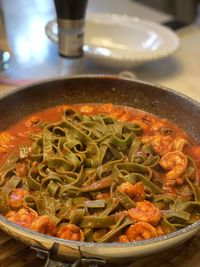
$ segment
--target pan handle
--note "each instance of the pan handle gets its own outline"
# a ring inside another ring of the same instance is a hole
[[[85,258],[80,259],[73,263],[64,263],[55,261],[49,258],[48,258],[44,266],[45,267],[96,267],[105,266],[105,262],[103,260],[93,259],[83,259]]]
[[[31,249],[35,250],[37,253],[37,257],[41,259],[46,260],[44,267],[99,267],[107,265],[105,261],[101,259],[87,258],[81,258],[76,261],[73,263],[62,262],[51,259],[51,255],[50,251],[41,249],[36,247],[31,247]]]

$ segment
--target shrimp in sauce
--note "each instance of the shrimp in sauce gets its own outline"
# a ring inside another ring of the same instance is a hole
[[[11,137],[9,133],[7,132],[4,132],[0,133],[0,153],[5,153],[7,152],[7,148],[10,144]]]
[[[123,234],[125,235],[120,235],[118,239],[118,243],[119,242],[123,243],[130,242],[127,236],[128,235]]]
[[[142,201],[136,203],[136,207],[134,208],[129,209],[128,212],[129,217],[135,221],[140,222],[146,222],[152,225],[157,225],[159,222],[161,218],[161,211],[152,203],[148,201]]]
[[[37,212],[29,208],[22,208],[17,211],[9,211],[5,216],[8,220],[26,228],[30,228],[31,225],[34,220],[38,218],[38,216]]]
[[[15,210],[20,208],[23,207],[24,203],[24,198],[29,195],[31,194],[27,191],[21,188],[15,188],[11,193],[9,196],[8,201],[9,206],[13,209]]]
[[[135,241],[144,240],[152,238],[159,236],[158,235],[156,228],[150,224],[145,222],[139,222],[132,225],[127,229],[126,234],[127,237],[129,241]]]
[[[126,183],[122,183],[119,187],[119,190],[124,193],[128,195],[129,197],[135,201],[141,201],[145,199],[145,194],[144,187],[143,183],[139,182],[138,182],[135,184],[133,184],[129,182],[124,182]]]
[[[82,241],[84,240],[84,234],[82,230],[77,226],[73,224],[66,224],[64,225],[63,225],[58,228],[56,236],[60,238],[67,239],[67,240]]]
[[[150,130],[154,132],[154,133],[158,132],[157,133],[161,132],[162,129],[166,127],[165,123],[162,121],[157,121],[151,125]]]
[[[149,143],[151,143],[153,148],[155,152],[161,156],[169,152],[173,149],[173,140],[171,136],[170,135],[166,135],[156,134],[157,135],[150,136],[146,136],[142,137],[142,141],[144,144]]]
[[[161,158],[159,163],[160,165],[163,169],[168,171],[165,176],[165,185],[168,186],[175,185],[177,182],[180,183],[180,177],[181,179],[183,174],[186,170],[188,161],[187,156],[185,156],[182,152],[178,151],[171,151],[173,152],[169,152],[166,154]]]
[[[55,223],[51,220],[49,216],[45,215],[41,216],[40,216],[34,220],[30,226],[30,229],[37,232],[49,235],[54,236],[56,231],[56,227]]]

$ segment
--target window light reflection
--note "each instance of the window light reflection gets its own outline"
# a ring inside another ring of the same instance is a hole
[[[28,24],[26,30],[26,35],[17,35],[16,38],[15,48],[16,54],[20,63],[26,63],[30,61],[38,62],[36,63],[41,63],[46,58],[48,50],[47,51],[46,42],[46,38],[44,30],[44,27],[45,23],[42,18],[38,17],[37,16],[34,20],[30,21],[30,22],[29,26]]]
[[[111,55],[111,51],[108,49],[100,47],[96,47],[93,51],[94,54],[99,54],[105,56],[110,56]]]
[[[150,32],[148,37],[145,42],[142,43],[142,47],[146,49],[150,49],[155,50],[155,48],[157,48],[160,43],[158,43],[158,39],[157,34],[156,34],[152,32]],[[153,45],[158,44],[155,46]]]

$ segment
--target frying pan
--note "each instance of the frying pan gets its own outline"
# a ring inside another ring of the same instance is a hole
[[[61,104],[86,103],[110,103],[129,106],[140,109],[170,120],[177,124],[187,131],[187,133],[200,143],[200,104],[193,100],[170,89],[136,80],[123,79],[118,77],[110,76],[77,76],[75,77],[53,79],[34,83],[17,89],[8,94],[0,99],[0,130],[3,130],[27,115],[45,108]],[[183,242],[195,234],[200,228],[200,221],[173,233],[160,237],[147,240],[127,243],[104,243],[100,244],[89,242],[70,241],[49,236],[34,232],[21,227],[9,221],[0,215],[0,227],[10,235],[30,246],[45,251],[56,254],[57,257],[70,261],[74,261],[82,257],[88,259],[92,258],[105,260],[107,262],[113,262],[128,261],[137,256],[142,256],[158,252],[179,244]]]

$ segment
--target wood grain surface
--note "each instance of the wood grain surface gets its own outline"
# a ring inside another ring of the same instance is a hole
[[[153,255],[146,257],[136,259],[131,263],[127,265],[123,264],[118,265],[114,264],[114,265],[110,264],[106,266],[113,267],[120,267],[124,266],[133,267],[147,267],[145,266],[154,267],[200,267],[200,231],[198,234],[183,244],[176,248],[171,249],[158,254]],[[40,259],[36,257],[36,252],[31,249],[20,242],[15,240],[4,233],[0,230],[0,267],[37,267],[41,267],[45,265],[45,261]]]

